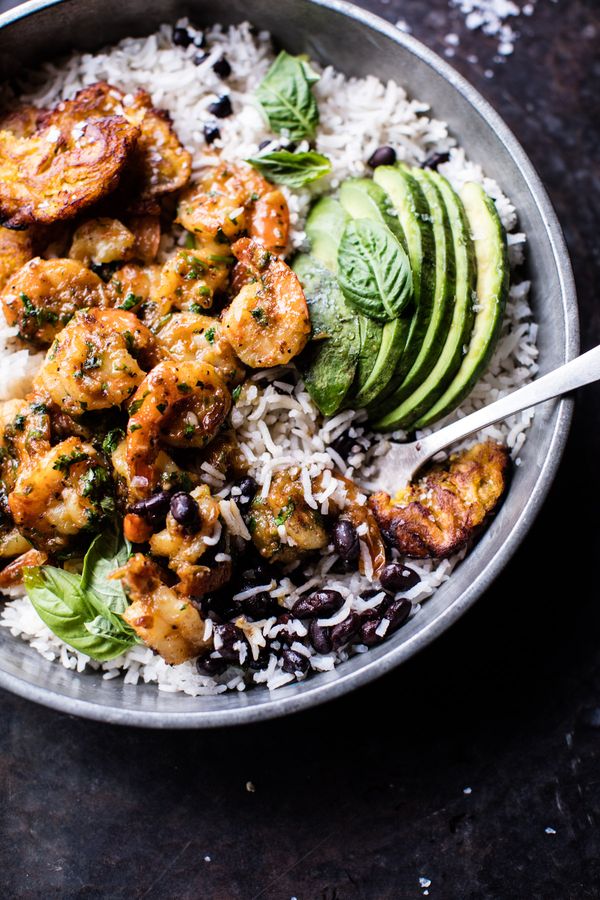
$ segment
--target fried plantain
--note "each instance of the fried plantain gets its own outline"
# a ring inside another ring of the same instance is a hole
[[[68,121],[49,125],[28,136],[20,136],[11,130],[0,130],[0,219],[5,226],[16,228],[36,222],[46,224],[72,217],[114,189],[132,149],[141,131],[119,115],[81,123],[80,128],[68,128]]]
[[[507,486],[509,456],[507,448],[493,441],[486,441],[451,457],[447,463],[433,466],[424,477],[400,491],[393,500],[387,493],[379,492],[372,495],[369,502],[380,528],[387,540],[405,556],[416,558],[444,558],[461,549],[469,543],[498,504]]]
[[[142,201],[178,190],[187,184],[191,171],[191,156],[183,147],[174,132],[168,114],[153,107],[150,95],[144,90],[137,91],[135,95],[125,94],[115,87],[105,82],[98,82],[79,91],[73,99],[60,105],[43,119],[48,124],[70,121],[74,125],[108,116],[123,116],[131,125],[139,129],[139,139],[127,175],[127,180],[136,182],[136,196]],[[146,210],[143,206],[138,210],[142,213]]]

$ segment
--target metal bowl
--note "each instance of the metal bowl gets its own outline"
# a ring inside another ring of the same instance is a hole
[[[518,209],[521,228],[528,234],[528,256],[533,288],[533,302],[539,327],[540,369],[543,374],[568,360],[578,353],[578,323],[575,291],[570,264],[560,228],[543,186],[515,137],[486,101],[446,63],[417,41],[378,18],[340,0],[232,0],[223,5],[206,0],[34,0],[0,17],[0,67],[5,77],[12,77],[23,67],[72,49],[95,50],[124,36],[150,33],[162,22],[187,14],[200,26],[218,20],[227,24],[249,19],[260,28],[268,29],[280,44],[293,52],[304,52],[351,75],[375,75],[400,81],[412,95],[431,103],[433,114],[447,122],[471,158],[481,163],[489,175],[498,181]],[[570,400],[548,403],[538,409],[505,504],[475,549],[411,622],[382,645],[343,664],[333,671],[270,693],[263,689],[201,698],[159,692],[154,685],[125,685],[120,679],[105,681],[95,673],[76,674],[44,659],[23,642],[0,628],[0,686],[27,698],[65,712],[107,722],[163,728],[196,728],[238,724],[287,714],[339,696],[388,672],[431,642],[461,616],[489,586],[528,531],[553,480],[567,438],[572,409]]]

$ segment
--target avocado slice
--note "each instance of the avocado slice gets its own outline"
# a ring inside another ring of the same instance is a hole
[[[396,166],[382,166],[375,169],[374,180],[386,191],[392,202],[405,235],[407,248],[413,274],[415,308],[403,353],[382,397],[383,400],[398,389],[412,370],[416,360],[420,358],[419,369],[424,375],[433,363],[434,352],[429,343],[421,356],[432,312],[434,284],[434,238],[429,207],[423,191],[406,166],[400,164]]]
[[[347,399],[355,407],[363,407],[374,401],[386,386],[403,352],[412,312],[408,311],[400,317],[382,326],[369,319],[364,327],[365,344],[358,367],[355,383]],[[364,218],[382,221],[388,227],[406,250],[407,246],[405,235],[390,201],[384,190],[369,179],[349,179],[341,185],[339,195],[342,206],[351,217],[356,219]],[[377,346],[376,356],[374,351]]]
[[[338,410],[354,380],[360,349],[359,323],[353,310],[348,306],[334,274],[317,259],[309,254],[299,254],[293,264],[293,268],[301,283],[307,300],[313,333],[313,338],[298,360],[298,365],[302,373],[307,390],[320,411],[329,416]]]
[[[422,383],[395,408],[376,421],[374,427],[381,430],[407,429],[430,410],[451,382],[460,365],[464,352],[464,347],[469,341],[473,325],[474,313],[473,308],[476,274],[475,254],[468,221],[461,200],[446,179],[436,172],[429,171],[422,174],[438,191],[443,203],[449,224],[452,241],[447,246],[449,264],[449,278],[454,277],[454,290],[449,302],[452,313],[449,329],[434,366]],[[436,265],[436,278],[442,275]]]
[[[325,196],[317,201],[311,210],[306,222],[305,230],[310,243],[311,253],[316,258],[328,269],[332,272],[337,272],[337,253],[341,235],[349,217],[339,201],[329,196]]]
[[[476,289],[477,309],[469,347],[453,380],[432,408],[416,421],[415,428],[422,428],[438,420],[455,409],[470,392],[487,365],[500,335],[509,286],[509,268],[506,235],[494,203],[479,184],[470,182],[464,185],[461,196],[474,243],[477,268],[477,280]]]
[[[449,220],[439,191],[420,168],[409,170],[404,166],[378,166],[374,177],[387,191],[397,208],[406,232],[413,274],[415,301],[417,309],[400,365],[382,399],[369,410],[370,414],[378,417],[392,410],[420,384],[435,365],[450,324],[454,291],[454,277],[453,254],[448,252],[451,237]],[[391,388],[400,378],[407,362],[416,347],[417,353],[414,362],[396,388]]]

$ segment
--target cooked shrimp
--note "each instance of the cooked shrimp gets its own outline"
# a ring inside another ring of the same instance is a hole
[[[76,437],[72,437],[48,449],[43,455],[35,457],[31,465],[20,469],[13,489],[8,496],[8,503],[16,526],[35,548],[52,553],[64,548],[81,530],[97,526],[106,516],[114,511],[110,476],[100,455],[91,444],[82,441]]]
[[[12,277],[4,288],[0,297],[8,325],[17,326],[22,339],[40,347],[48,346],[79,309],[90,307],[106,307],[111,305],[112,293],[97,275],[78,261],[67,259],[42,259],[38,257],[29,261]]]
[[[65,329],[61,332],[50,349],[34,383],[35,390],[41,394],[46,394],[63,410],[76,417],[86,411],[102,410],[121,405],[144,379],[144,372],[136,358],[154,360],[154,339],[146,327],[131,313],[120,310],[85,310],[78,313]]]
[[[133,497],[146,497],[157,482],[156,460],[162,443],[181,448],[196,448],[205,446],[214,436],[229,412],[232,397],[214,367],[203,362],[190,361],[178,363],[166,361],[156,366],[140,384],[130,404],[130,417],[127,432],[127,460]]]
[[[38,398],[32,397],[27,400],[13,400],[3,403],[0,413],[0,445],[2,450],[0,467],[2,484],[6,491],[13,490],[18,471],[31,465],[33,461],[50,448],[51,429],[50,418],[46,404]]]
[[[244,369],[223,333],[223,327],[219,319],[190,312],[173,314],[157,334],[157,340],[160,346],[164,348],[178,361],[187,361],[191,360],[202,361],[214,366],[228,386],[234,386],[244,379]]]
[[[160,570],[154,562],[139,552],[131,557],[123,568],[114,574],[122,579],[132,602],[122,615],[123,619],[134,629],[142,641],[162,656],[169,665],[177,665],[202,653],[210,644],[204,640],[204,622],[198,611],[191,603],[165,584]]]
[[[166,262],[162,269],[158,290],[160,301],[165,306],[164,313],[172,309],[197,311],[210,308],[216,291],[226,289],[229,277],[229,270],[234,260],[228,248],[218,245],[211,245],[198,249],[181,249]]]
[[[31,235],[30,230],[16,230],[0,227],[0,289],[4,287],[8,280],[34,256]]]
[[[209,238],[231,241],[245,232],[259,240],[272,252],[281,253],[286,249],[289,229],[289,211],[284,195],[249,166],[224,162],[209,170],[199,183],[188,189],[182,196],[178,210],[178,222],[202,240]]]
[[[88,220],[80,225],[74,232],[68,258],[77,260],[88,266],[92,263],[97,265],[110,263],[127,259],[136,241],[134,234],[126,228],[124,224],[117,219],[102,217]]]
[[[244,238],[233,244],[232,251],[238,260],[236,280],[246,282],[222,316],[225,336],[243,363],[254,368],[269,367],[287,363],[302,350],[307,343],[311,328],[306,300],[301,286],[295,274],[282,260],[272,254],[256,241]]]
[[[190,496],[194,499],[198,507],[198,527],[191,530],[179,525],[170,512],[167,516],[165,528],[150,537],[150,549],[154,555],[168,558],[168,567],[175,572],[180,581],[184,581],[194,596],[196,591],[191,590],[196,574],[202,576],[206,567],[199,567],[197,563],[209,548],[204,538],[212,538],[219,521],[219,502],[211,496],[209,486],[201,485],[192,491]]]
[[[303,487],[298,469],[275,473],[265,499],[259,493],[252,502],[248,523],[253,542],[262,556],[277,562],[291,562],[304,552],[317,550],[327,545],[329,538],[318,510],[311,508],[306,501]],[[284,534],[280,533],[282,525],[285,530]]]
[[[115,271],[109,283],[110,288],[116,297],[115,307],[130,310],[137,310],[143,304],[147,304],[153,296],[159,297],[159,287],[162,267],[158,265],[148,265],[144,266],[134,263],[126,263]],[[152,315],[148,316],[151,325],[160,318],[160,314],[151,309]]]

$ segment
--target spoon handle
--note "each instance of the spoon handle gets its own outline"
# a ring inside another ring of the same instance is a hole
[[[453,443],[487,426],[495,423],[523,410],[593,382],[600,380],[600,345],[596,347],[523,387],[461,419],[454,422],[420,441],[424,458],[428,458]]]

